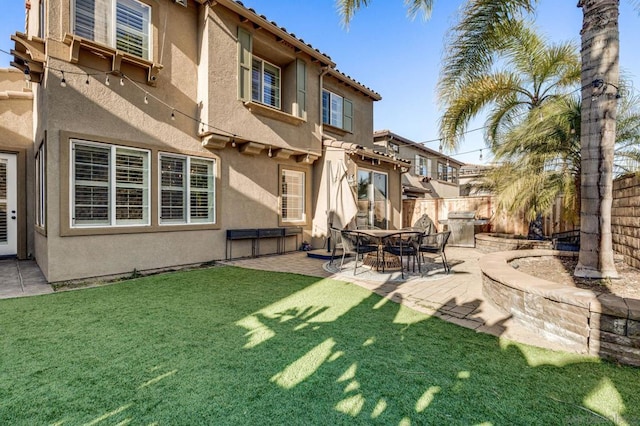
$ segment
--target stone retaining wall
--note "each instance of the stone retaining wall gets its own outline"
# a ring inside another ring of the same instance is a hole
[[[513,238],[512,234],[483,233],[475,235],[475,240],[476,248],[483,253],[490,253],[502,251],[536,249],[552,249],[552,241],[545,241],[529,240],[522,238],[521,239]]]
[[[635,268],[640,268],[640,175],[633,174],[621,177],[615,180],[613,184],[612,225],[613,249],[624,256],[624,262]]]
[[[509,265],[510,261],[518,258],[553,255],[558,256],[577,256],[577,253],[542,250],[519,250],[488,254],[480,259],[483,281],[483,294],[498,308],[511,315],[525,326],[551,340],[562,343],[567,349],[599,356],[630,365],[640,366],[640,300],[619,297],[611,294],[598,294],[588,290],[570,287],[531,276],[518,271]]]

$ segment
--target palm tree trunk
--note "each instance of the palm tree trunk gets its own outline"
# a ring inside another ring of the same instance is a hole
[[[611,228],[611,216],[613,173],[613,160],[616,126],[616,109],[619,72],[619,33],[618,26],[619,0],[580,0],[577,6],[583,8],[582,49],[582,101],[581,126],[581,217],[579,261],[574,274],[580,277],[602,278],[607,277],[617,277],[613,256]]]

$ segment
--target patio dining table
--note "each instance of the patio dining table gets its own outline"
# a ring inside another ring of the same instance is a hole
[[[354,232],[372,239],[378,246],[378,254],[374,263],[375,270],[379,271],[381,266],[384,273],[385,267],[385,258],[384,249],[385,241],[392,236],[402,238],[403,235],[406,235],[419,233],[423,233],[422,229],[410,227],[412,228],[392,229],[362,229],[354,230]],[[404,277],[404,269],[402,263],[402,258],[400,255],[399,266]],[[390,252],[389,256],[399,257],[391,253]]]

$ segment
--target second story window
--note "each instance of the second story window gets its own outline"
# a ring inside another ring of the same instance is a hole
[[[419,176],[427,176],[429,175],[428,170],[428,163],[427,158],[420,155],[415,155],[415,159],[414,163],[415,167],[415,174]]]
[[[437,178],[441,181],[447,181],[448,179],[448,174],[447,176],[448,169],[447,165],[443,163],[438,162]]]
[[[278,67],[258,58],[254,57],[252,63],[252,100],[258,102],[280,109],[280,70]]]
[[[327,90],[323,90],[322,95],[322,115],[323,123],[351,132],[353,129],[353,105],[351,101]]]
[[[151,36],[150,20],[151,10],[150,6],[136,0],[75,0],[73,12],[73,30],[74,34],[93,41],[104,44],[121,51],[146,59],[150,59]]]

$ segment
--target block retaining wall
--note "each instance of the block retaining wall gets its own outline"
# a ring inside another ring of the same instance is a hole
[[[548,339],[562,343],[567,349],[611,359],[624,364],[640,366],[640,300],[621,297],[609,294],[598,294],[588,290],[571,287],[537,278],[518,271],[508,264],[516,258],[543,256],[577,256],[578,253],[543,250],[519,250],[514,251],[494,253],[483,256],[480,261],[483,279],[483,293],[492,303],[527,327]]]
[[[501,251],[533,249],[552,249],[552,241],[542,241],[513,238],[511,234],[482,233],[475,235],[475,240],[476,248],[483,253],[491,253]]]
[[[613,250],[623,255],[625,263],[635,268],[640,268],[640,174],[625,175],[615,180],[613,184],[612,225]]]

